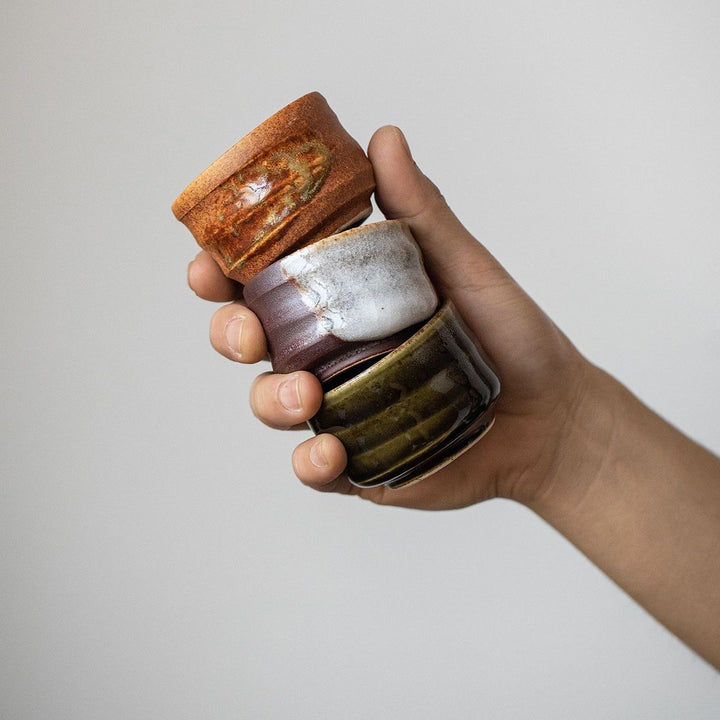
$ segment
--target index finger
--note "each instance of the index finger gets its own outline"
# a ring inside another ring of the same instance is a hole
[[[203,250],[189,263],[187,271],[187,281],[189,286],[200,298],[215,302],[226,302],[241,298],[242,289],[240,284],[226,277],[213,259],[210,254]]]

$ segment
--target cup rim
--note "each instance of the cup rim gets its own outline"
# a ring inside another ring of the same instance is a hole
[[[368,233],[382,226],[394,226],[402,228],[417,245],[417,242],[408,224],[400,219],[391,219],[378,221],[349,228],[320,239],[302,247],[274,261],[279,263],[294,256],[325,245],[328,245],[343,241],[356,234]]]
[[[284,261],[289,260],[302,253],[338,242],[343,242],[357,234],[372,234],[379,226],[395,226],[399,228],[417,245],[421,255],[421,260],[424,270],[424,262],[422,256],[422,250],[419,246],[408,224],[400,219],[384,220],[349,228],[314,241],[278,258],[254,275],[244,286],[244,290],[251,289],[260,281],[256,279],[273,272],[278,272]]]
[[[224,182],[242,165],[252,160],[258,151],[257,145],[266,145],[268,141],[263,141],[262,135],[267,132],[268,126],[276,122],[283,115],[304,105],[317,111],[331,111],[325,97],[317,91],[312,91],[289,103],[264,120],[230,147],[195,178],[177,197],[172,205],[172,212],[180,222],[187,214],[211,192]]]
[[[421,328],[406,340],[363,371],[324,393],[324,403],[330,404],[339,396],[348,390],[360,385],[381,372],[386,367],[394,364],[397,358],[408,354],[417,346],[425,341],[427,335],[431,333],[442,320],[447,317],[452,317],[455,322],[459,322],[459,316],[453,303],[449,300],[443,300],[436,311]]]

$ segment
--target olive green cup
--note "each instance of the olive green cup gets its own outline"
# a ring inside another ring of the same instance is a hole
[[[340,439],[348,454],[347,475],[352,483],[361,487],[384,485],[394,488],[404,486],[428,476],[464,452],[488,430],[494,421],[494,406],[500,391],[500,381],[479,352],[477,341],[450,302],[445,302],[430,320],[405,342],[366,370],[326,392],[321,408],[309,424],[316,433],[331,433]]]

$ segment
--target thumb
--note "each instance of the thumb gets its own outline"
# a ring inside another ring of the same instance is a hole
[[[537,347],[547,347],[547,337],[555,335],[558,330],[493,256],[464,227],[448,206],[438,189],[420,170],[414,162],[403,134],[397,127],[385,126],[376,131],[369,144],[368,155],[375,171],[377,204],[388,218],[403,220],[408,224],[422,251],[428,273],[441,296],[452,300],[465,320],[480,339],[485,349],[498,366],[502,365],[504,378],[512,379],[516,371],[524,371],[512,358],[535,355]]]
[[[376,202],[386,218],[403,220],[409,224],[433,273],[443,286],[442,290],[448,290],[456,285],[455,271],[462,268],[466,284],[468,257],[482,257],[486,261],[493,259],[463,226],[448,206],[437,187],[423,174],[413,160],[407,141],[399,127],[385,126],[375,132],[368,147],[368,155],[373,166],[376,180]]]
[[[465,316],[468,320],[477,315],[478,305],[493,305],[506,300],[508,291],[512,293],[520,291],[513,280],[500,264],[465,228],[448,206],[437,187],[420,170],[413,160],[407,141],[399,128],[386,125],[375,132],[369,143],[368,155],[373,166],[376,180],[376,202],[386,218],[402,220],[408,224],[423,253],[427,269],[441,295],[452,299],[462,310],[462,306],[473,309]]]

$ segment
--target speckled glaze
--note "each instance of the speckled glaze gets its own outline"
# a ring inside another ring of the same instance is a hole
[[[248,305],[259,317],[267,335],[274,370],[284,373],[305,369],[315,373],[323,382],[359,363],[388,352],[406,340],[421,322],[432,316],[437,306],[437,295],[424,269],[420,249],[406,224],[396,220],[381,222],[349,230],[315,242],[276,262],[253,277],[244,288],[244,297]]]
[[[469,448],[491,425],[494,419],[494,404],[500,392],[500,381],[481,356],[474,338],[451,303],[446,302],[424,326],[402,345],[358,375],[326,393],[320,412],[309,422],[315,433],[330,432],[340,439],[348,453],[347,475],[356,486],[369,487],[385,484],[390,487],[401,487],[426,477]]]
[[[322,95],[315,92],[304,96],[282,109],[234,145],[184,190],[173,205],[173,212],[189,229],[200,245],[211,254],[227,276],[244,283],[280,256],[294,249],[362,222],[372,212],[370,197],[375,186],[372,168],[361,147],[344,129]]]

